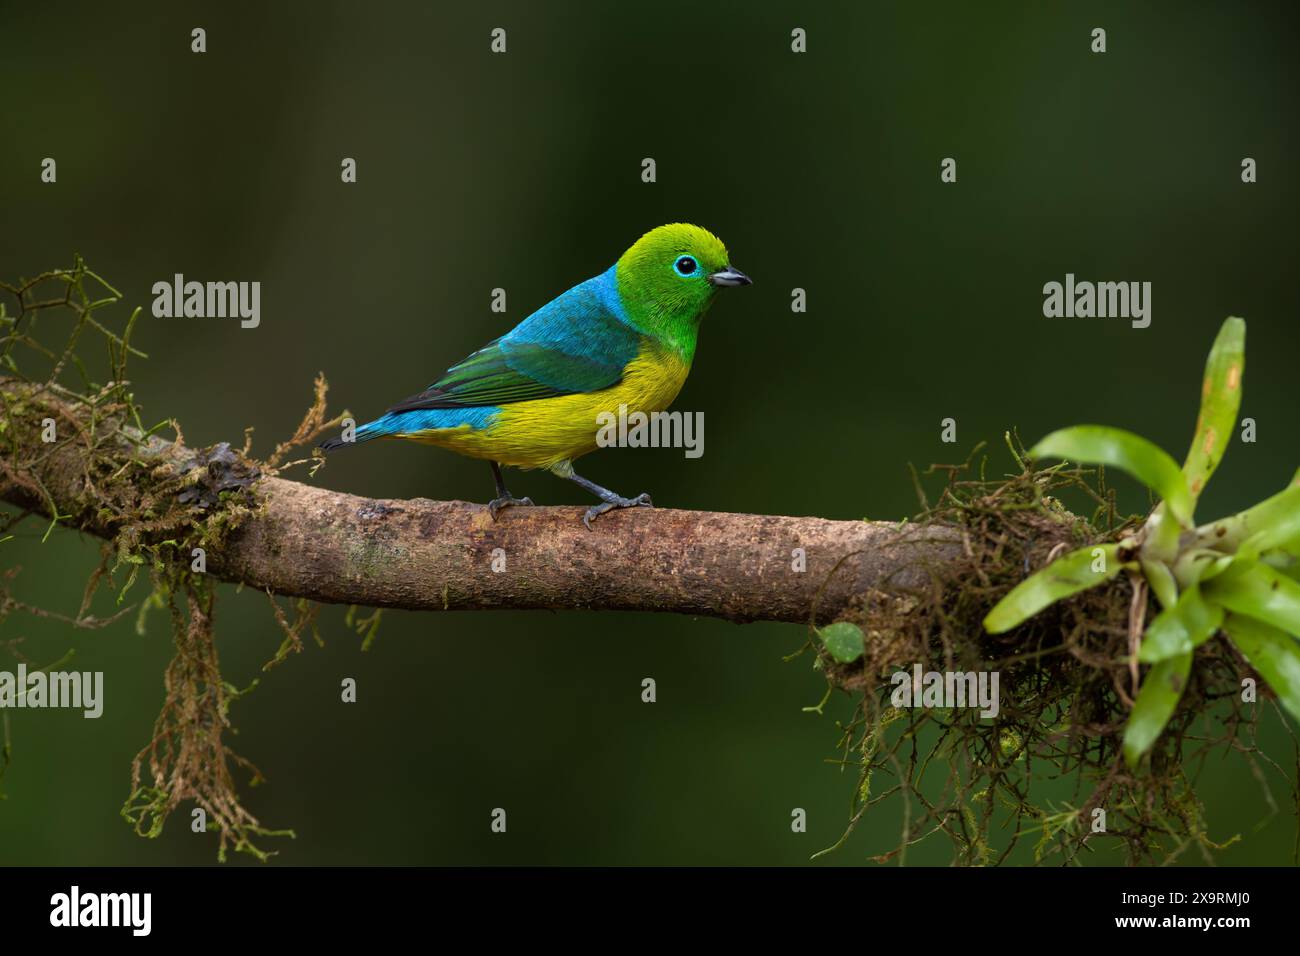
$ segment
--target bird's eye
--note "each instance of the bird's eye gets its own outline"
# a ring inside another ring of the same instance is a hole
[[[674,266],[675,271],[681,276],[686,277],[693,275],[698,271],[698,263],[693,257],[684,255],[680,257],[675,261]]]

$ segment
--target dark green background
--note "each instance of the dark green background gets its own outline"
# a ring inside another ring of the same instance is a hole
[[[296,426],[322,369],[334,404],[367,416],[405,395],[572,284],[605,269],[642,232],[665,221],[695,221],[719,233],[755,286],[724,295],[707,319],[694,371],[676,407],[706,413],[705,457],[666,450],[603,451],[584,461],[590,478],[667,506],[850,518],[900,518],[916,506],[904,465],[956,460],[1013,425],[1030,440],[1059,425],[1093,421],[1130,427],[1180,455],[1191,433],[1203,358],[1222,318],[1239,313],[1250,322],[1244,414],[1258,420],[1258,443],[1235,443],[1203,502],[1203,517],[1246,506],[1280,488],[1296,468],[1295,38],[1285,7],[1259,4],[948,4],[669,2],[649,4],[8,4],[2,7],[4,144],[0,151],[0,274],[10,281],[84,257],[125,294],[118,321],[162,278],[262,281],[262,327],[243,331],[235,320],[142,320],[133,378],[150,419],[177,416],[191,445],[234,440],[252,424],[261,455]],[[248,801],[264,823],[298,830],[277,861],[293,863],[799,863],[840,835],[854,780],[829,765],[847,697],[819,717],[801,712],[825,687],[806,660],[781,662],[804,638],[799,628],[646,615],[586,613],[386,614],[378,642],[364,655],[337,608],[324,610],[325,650],[309,647],[233,708],[238,748],[270,776]],[[107,712],[98,722],[55,711],[12,714],[14,756],[0,805],[0,861],[8,863],[210,863],[215,840],[190,834],[186,810],[156,842],[137,839],[118,815],[131,758],[151,732],[171,643],[161,616],[143,638],[129,624],[89,633],[16,616],[1,631],[43,662],[74,646],[76,668],[107,671]],[[367,496],[487,499],[488,468],[441,451],[390,443],[331,460],[316,482]],[[1200,784],[1215,839],[1245,834],[1222,861],[1289,863],[1296,823],[1285,812],[1256,832],[1267,806],[1240,758],[1211,762]],[[29,523],[0,552],[21,599],[73,613],[98,544]],[[1043,318],[1041,286],[1069,271],[1084,279],[1152,281],[1153,323]],[[227,678],[245,684],[281,641],[263,596],[221,588],[216,621]],[[857,863],[894,845],[898,805],[878,809],[831,864]],[[511,489],[548,503],[584,501],[581,492],[547,474],[515,475]],[[1283,766],[1295,765],[1288,739],[1270,712],[1264,738]],[[950,848],[936,841],[912,852],[912,861],[946,862]],[[490,810],[508,809],[508,835],[489,834]],[[489,53],[489,30],[507,28],[509,53]],[[939,442],[941,418],[958,420],[958,446]],[[791,807],[808,809],[809,833],[790,833]],[[344,676],[359,680],[359,703],[338,702]],[[791,288],[808,290],[808,315],[790,314]],[[340,184],[342,157],[358,159],[359,183]],[[495,286],[509,290],[508,316],[488,310]],[[957,158],[958,183],[940,184],[939,161]],[[191,27],[207,28],[208,53],[190,53]],[[1092,27],[1108,29],[1108,53],[1089,52]],[[809,53],[790,53],[792,27],[808,30]],[[659,703],[639,703],[644,676],[658,680]],[[38,181],[43,157],[58,160],[58,184]],[[1240,182],[1243,156],[1258,160],[1259,183]],[[639,181],[644,156],[658,160],[658,183]]]

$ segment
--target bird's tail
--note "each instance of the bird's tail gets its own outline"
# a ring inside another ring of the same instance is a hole
[[[356,444],[353,442],[348,442],[336,437],[322,442],[319,445],[320,450],[328,453],[338,449]]]
[[[446,429],[471,428],[481,427],[495,409],[480,407],[469,407],[458,409],[434,409],[391,411],[380,417],[356,428],[352,438],[335,437],[322,442],[318,447],[326,452],[384,437],[403,437]]]
[[[394,433],[397,429],[389,420],[391,416],[384,417],[357,427],[353,438],[349,439],[338,437],[328,439],[320,443],[318,447],[324,452],[328,453],[339,449],[353,446],[377,438]]]

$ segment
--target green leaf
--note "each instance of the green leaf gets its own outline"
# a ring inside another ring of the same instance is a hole
[[[1166,503],[1173,516],[1183,525],[1191,524],[1193,502],[1185,477],[1174,460],[1160,448],[1142,437],[1125,430],[1103,426],[1085,425],[1058,430],[1043,438],[1030,452],[1032,458],[1058,457],[1089,464],[1102,464],[1126,471],[1158,494]]]
[[[1265,564],[1254,562],[1239,562],[1205,585],[1205,598],[1221,604],[1230,611],[1256,619],[1300,637],[1300,583]]]
[[[1201,406],[1191,447],[1183,467],[1193,504],[1219,463],[1236,426],[1242,391],[1241,387],[1245,361],[1245,321],[1231,316],[1222,325],[1207,360],[1203,382]]]
[[[1260,559],[1276,569],[1281,573],[1293,579],[1300,579],[1300,560],[1289,553],[1282,551],[1274,551]]]
[[[1238,548],[1240,553],[1254,557],[1266,551],[1276,548],[1283,548],[1294,554],[1300,541],[1300,486],[1293,486],[1242,514],[1251,532]]]
[[[1132,769],[1151,748],[1173,715],[1187,682],[1192,656],[1190,651],[1164,660],[1152,666],[1146,675],[1124,731],[1123,750],[1127,765]]]
[[[1196,547],[1190,547],[1179,556],[1175,568],[1175,577],[1187,586],[1198,583],[1203,584],[1224,572],[1237,561],[1236,556],[1222,553],[1212,549]]]
[[[1063,556],[1019,584],[1000,601],[984,619],[985,630],[993,634],[1004,633],[1059,600],[1102,583],[1114,577],[1124,566],[1118,558],[1118,544],[1106,544],[1079,549]],[[1104,571],[1092,570],[1096,559],[1093,552],[1099,549],[1104,553]]]
[[[1259,552],[1289,544],[1300,535],[1300,485],[1294,485],[1238,514],[1217,521],[1197,529],[1198,544],[1224,551],[1236,551],[1248,540],[1254,540],[1252,547]]]
[[[864,654],[865,642],[863,632],[857,625],[846,621],[838,621],[816,631],[828,651],[834,659],[842,663],[852,663]]]
[[[1175,604],[1161,612],[1147,628],[1139,653],[1139,661],[1153,664],[1180,654],[1185,654],[1210,638],[1223,623],[1224,613],[1222,606],[1205,602],[1198,587],[1194,585],[1182,593]]]
[[[1162,608],[1170,608],[1178,601],[1178,586],[1174,574],[1167,565],[1160,561],[1154,560],[1139,559],[1139,565],[1150,588],[1160,602]]]
[[[1227,617],[1224,628],[1232,642],[1266,681],[1276,694],[1280,703],[1296,720],[1300,721],[1300,646],[1285,633],[1251,618],[1232,614]]]

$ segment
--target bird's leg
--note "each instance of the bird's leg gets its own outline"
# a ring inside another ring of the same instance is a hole
[[[625,498],[570,471],[565,477],[601,499],[603,503],[590,507],[583,517],[583,524],[591,531],[591,520],[610,510],[640,506],[653,507],[649,493],[643,493],[634,498]]]
[[[490,462],[496,486],[497,497],[488,504],[488,509],[494,522],[502,508],[514,505],[525,506],[534,505],[530,497],[514,498],[506,488],[499,463],[493,461]]]

